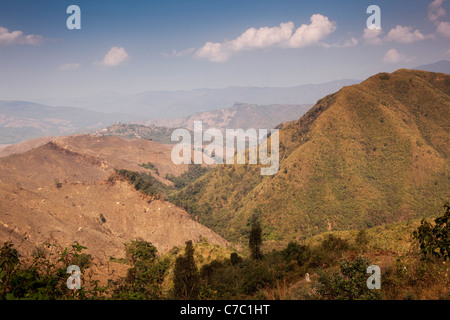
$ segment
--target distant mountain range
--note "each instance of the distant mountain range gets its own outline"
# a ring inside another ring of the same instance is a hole
[[[199,112],[189,116],[181,118],[165,119],[159,119],[147,121],[138,121],[135,123],[117,123],[95,132],[94,134],[100,136],[116,136],[131,139],[146,139],[165,144],[179,143],[171,141],[171,134],[175,128],[185,128],[191,131],[194,129],[194,121],[202,121],[203,130],[210,128],[220,129],[224,134],[226,129],[241,129],[246,130],[250,128],[257,129],[272,129],[285,122],[299,119],[302,115],[306,113],[312,105],[266,105],[244,104],[235,104],[234,106],[213,111]]]
[[[67,135],[77,133],[88,133],[111,125],[118,122],[124,123],[131,122],[145,124],[154,124],[161,126],[175,127],[177,122],[182,126],[187,125],[193,119],[205,119],[209,117],[208,123],[218,128],[220,120],[228,111],[220,111],[208,114],[201,112],[209,112],[234,106],[231,112],[236,112],[236,106],[243,106],[247,103],[253,104],[252,108],[247,107],[246,112],[240,112],[228,119],[227,125],[239,125],[239,128],[253,127],[267,128],[272,127],[283,121],[295,120],[308,110],[304,104],[313,103],[322,96],[338,90],[343,86],[355,83],[358,80],[340,80],[322,84],[316,84],[285,88],[232,87],[223,89],[202,89],[187,91],[150,91],[134,95],[123,95],[112,92],[101,93],[97,95],[80,99],[60,101],[48,100],[45,104],[22,101],[0,101],[0,144],[12,144],[39,137]],[[63,105],[66,107],[54,107],[49,105]],[[212,118],[217,120],[211,123]],[[282,106],[288,104],[292,106]]]
[[[360,80],[344,79],[321,84],[312,84],[290,87],[232,87],[220,89],[200,89],[184,91],[149,91],[133,95],[126,95],[113,92],[106,92],[91,96],[75,99],[57,100],[53,99],[39,100],[40,103],[51,105],[62,105],[81,108],[104,113],[126,113],[140,116],[141,120],[163,119],[185,117],[198,112],[210,111],[229,107],[237,103],[256,104],[260,105],[281,104],[299,105],[304,104],[313,104],[322,97],[338,90],[345,86],[357,83]]]
[[[237,103],[229,108],[223,108],[218,110],[201,112],[195,113],[186,117],[167,119],[158,119],[140,122],[142,124],[162,126],[176,128],[174,127],[186,128],[190,130],[194,129],[194,121],[202,121],[203,128],[216,128],[222,130],[229,128],[234,129],[240,128],[246,130],[250,128],[259,129],[271,129],[286,121],[297,120],[311,108],[313,104],[295,105],[282,105],[278,104],[268,105],[262,105],[241,103]]]
[[[201,120],[208,126],[222,129],[226,127],[235,128],[271,128],[282,122],[297,119],[306,112],[309,107],[322,97],[337,91],[343,87],[359,83],[359,80],[344,79],[320,84],[312,84],[289,87],[230,87],[222,89],[201,89],[181,91],[150,91],[129,95],[112,92],[105,92],[87,97],[65,100],[48,99],[39,101],[40,103],[21,101],[0,101],[0,145],[17,143],[34,138],[92,132],[119,122],[124,123],[131,122],[141,124],[171,127],[184,127],[191,128],[194,120]],[[450,61],[443,61],[421,66],[414,69],[436,72],[450,73]],[[162,131],[158,129],[157,136],[161,137]],[[66,107],[52,107],[58,105]],[[165,136],[162,141],[167,141]]]
[[[82,132],[90,132],[96,129],[103,128],[118,121],[130,121],[136,119],[136,117],[123,114],[101,113],[73,107],[52,107],[35,103],[22,101],[0,101],[0,144],[12,144],[39,137],[50,136],[65,135]]]
[[[422,70],[431,72],[442,73],[450,74],[450,61],[444,60],[437,62],[420,66],[419,66],[413,69],[416,70]]]

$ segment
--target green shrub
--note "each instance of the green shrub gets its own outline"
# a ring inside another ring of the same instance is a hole
[[[204,167],[199,164],[192,164],[188,166],[188,170],[177,177],[172,175],[166,175],[166,179],[167,179],[173,182],[176,189],[181,189],[189,185],[209,171],[208,167]]]
[[[81,268],[82,269],[86,269],[90,267],[92,261],[92,257],[91,254],[82,253],[80,254],[76,253],[72,259],[72,264],[77,266]]]
[[[106,223],[106,220],[103,214],[101,213],[100,212],[99,218],[102,223]]]
[[[262,261],[255,260],[257,261],[247,261],[247,262],[242,270],[242,282],[240,287],[240,291],[244,294],[248,295],[252,295],[260,289],[273,285],[275,278],[273,273],[271,269]]]
[[[357,235],[355,241],[358,246],[363,247],[367,246],[368,242],[369,244],[369,239],[367,235],[367,232],[363,229],[364,230],[360,230]]]
[[[224,267],[223,263],[217,260],[214,260],[208,264],[203,265],[200,271],[200,275],[202,279],[208,283],[214,283],[216,273],[223,271]]]
[[[353,262],[345,259],[340,261],[340,270],[336,271],[320,272],[317,286],[316,287],[316,298],[328,300],[367,300],[380,299],[381,297],[378,291],[368,289],[366,282],[368,277],[367,268],[370,264],[366,258],[361,257],[357,257]]]
[[[140,166],[147,169],[152,170],[159,176],[159,171],[157,167],[153,164],[150,162],[146,162],[148,163],[143,163],[138,165]]]
[[[323,241],[321,245],[321,246],[324,251],[331,252],[341,252],[348,249],[349,247],[348,243],[347,241],[335,236],[332,234],[328,234],[328,235]]]
[[[436,218],[433,226],[423,218],[421,224],[417,230],[413,232],[413,238],[419,242],[420,252],[425,256],[429,255],[448,260],[450,259],[450,205],[445,203],[444,207],[446,211],[443,216]]]
[[[57,179],[55,179],[54,182],[55,187],[59,189],[62,188],[62,183]]]
[[[335,264],[342,256],[344,252],[350,250],[350,247],[347,241],[336,236],[332,234],[328,234],[321,244],[317,247],[312,250],[309,256],[308,265],[309,268],[328,267]]]
[[[293,260],[295,260],[299,266],[303,266],[309,259],[311,255],[311,250],[308,246],[304,245],[301,245],[293,241],[289,242],[286,248],[282,252],[283,257],[285,261],[289,262]]]
[[[237,253],[234,252],[230,254],[230,261],[233,266],[237,265],[243,262],[242,256],[241,258]]]
[[[120,176],[127,180],[133,185],[135,189],[154,197],[159,197],[163,194],[167,193],[168,188],[149,174],[145,173],[141,173],[124,169],[115,169],[116,173]]]

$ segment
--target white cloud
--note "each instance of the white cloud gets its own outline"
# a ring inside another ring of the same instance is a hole
[[[428,18],[433,22],[438,21],[438,19],[446,15],[446,11],[442,7],[444,0],[434,0],[433,2],[429,4]]]
[[[405,55],[406,54],[400,53],[394,49],[390,49],[385,55],[383,59],[383,61],[384,63],[393,64],[401,62],[410,62],[414,60],[414,58],[410,58]]]
[[[44,42],[44,37],[39,35],[24,35],[22,31],[12,31],[10,32],[7,28],[3,27],[0,26],[0,45],[16,45],[20,44],[29,45],[38,45]]]
[[[336,30],[336,26],[334,22],[330,22],[328,18],[319,14],[314,14],[310,19],[311,23],[307,25],[303,23],[293,34],[294,28],[294,22],[281,23],[280,26],[272,27],[262,27],[258,29],[252,28],[248,29],[235,39],[221,43],[208,42],[194,53],[196,57],[207,59],[214,62],[222,62],[226,61],[233,55],[239,52],[274,47],[276,46],[284,48],[297,48],[320,44],[321,40],[325,39],[328,35]]]
[[[294,25],[291,21],[287,23],[281,23],[279,27],[263,27],[258,29],[252,28],[247,30],[236,39],[220,43],[207,42],[203,47],[196,51],[195,56],[200,58],[204,58],[214,62],[223,62],[227,60],[235,53],[242,51],[265,48],[287,43],[292,35]]]
[[[294,34],[289,41],[290,47],[298,48],[313,45],[318,43],[336,30],[336,26],[335,22],[330,22],[328,18],[319,14],[315,14],[310,18],[311,24],[307,25],[305,24],[301,25]]]
[[[207,42],[203,47],[196,51],[195,55],[196,57],[203,58],[209,60],[213,62],[224,62],[228,60],[231,56],[233,54],[227,47],[227,49],[220,43]]]
[[[129,59],[129,56],[123,47],[121,47],[113,46],[108,52],[105,56],[103,60],[100,64],[104,66],[110,67],[111,66],[117,66],[123,63]]]
[[[380,37],[383,32],[382,29],[371,29],[365,28],[364,31],[363,35],[363,39],[364,39],[366,44],[375,45],[380,45],[382,44],[382,40]]]
[[[63,71],[72,71],[77,69],[80,68],[81,64],[79,63],[67,63],[58,67],[58,70]]]
[[[443,21],[439,21],[441,17],[445,16],[446,14],[446,10],[442,8],[442,3],[443,5],[444,0],[434,0],[433,2],[429,4],[428,18],[436,25],[436,32],[440,35],[445,37],[450,38],[450,23],[448,22]]]
[[[386,36],[382,37],[383,31],[380,29],[370,29],[366,28],[364,29],[363,38],[366,44],[375,45],[381,45],[384,41],[389,41],[407,44],[413,43],[415,42],[433,38],[436,36],[429,34],[430,35],[425,35],[418,30],[413,30],[412,26],[405,26],[397,25],[396,27],[390,30]]]
[[[416,30],[412,32],[412,27],[408,26],[404,26],[398,25],[395,28],[391,29],[386,37],[387,42],[388,41],[395,41],[401,43],[412,43],[418,41],[424,40],[428,38],[432,38],[434,36],[430,35],[426,35],[422,34],[419,30]]]
[[[279,27],[262,27],[258,29],[252,28],[248,29],[240,36],[234,40],[230,41],[227,43],[234,52],[263,48],[271,47],[280,44],[284,43],[290,39],[291,37],[294,26],[294,22],[289,22],[285,23],[281,23]]]
[[[448,22],[439,22],[437,25],[437,32],[441,35],[445,37],[450,38],[450,23]]]

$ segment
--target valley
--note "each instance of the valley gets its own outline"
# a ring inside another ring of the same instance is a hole
[[[23,259],[30,259],[37,249],[50,253],[47,243],[62,249],[78,244],[87,248],[85,252],[91,257],[90,275],[105,285],[111,280],[126,287],[111,286],[126,296],[134,291],[128,282],[137,262],[129,256],[133,245],[153,246],[157,252],[155,265],[162,269],[161,282],[149,297],[171,297],[174,289],[176,262],[191,240],[202,286],[216,288],[214,292],[202,293],[208,298],[280,298],[309,299],[317,293],[302,278],[309,271],[315,284],[320,283],[320,269],[337,270],[341,259],[354,263],[361,254],[387,271],[389,281],[394,281],[396,258],[418,259],[411,237],[423,218],[433,219],[439,216],[450,192],[449,144],[450,78],[448,74],[402,69],[392,73],[379,73],[358,84],[347,86],[318,100],[315,105],[262,105],[236,104],[230,108],[197,113],[188,117],[136,123],[118,123],[93,133],[43,137],[4,147],[0,151],[0,239],[2,243],[13,242]],[[260,176],[261,165],[240,164],[210,165],[175,165],[170,157],[174,145],[168,143],[173,129],[183,127],[192,130],[193,121],[204,121],[206,128],[278,128],[280,135],[280,170],[273,176]],[[427,292],[404,283],[401,291],[393,284],[383,297],[401,297],[413,292],[421,298],[434,298],[445,294],[445,285],[438,282]],[[255,221],[259,221],[263,260],[254,262],[249,241]],[[223,284],[235,282],[239,290]],[[381,298],[370,294],[364,298]],[[418,270],[411,277],[419,277]]]
[[[420,303],[399,303],[398,315],[449,308],[450,289],[450,0],[422,0],[365,2],[357,1],[235,1],[78,1],[72,5],[58,1],[0,0],[0,304],[4,315],[57,314],[56,305],[75,315],[97,318],[88,308],[99,303],[102,318],[143,308],[146,316],[178,319],[184,316],[290,318],[304,315],[306,310],[323,319],[340,313],[356,317],[389,303],[387,315],[395,317],[395,300],[435,300],[439,308],[427,309]],[[41,300],[27,305],[21,308],[18,300]],[[353,311],[353,303],[364,307],[363,313]]]

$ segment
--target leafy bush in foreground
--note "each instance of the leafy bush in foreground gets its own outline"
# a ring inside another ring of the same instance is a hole
[[[49,243],[45,244],[46,248],[37,248],[33,251],[32,262],[26,263],[20,260],[18,251],[14,247],[13,242],[5,242],[0,249],[0,300],[7,300],[26,299],[31,300],[42,299],[46,300],[61,299],[86,298],[87,297],[93,298],[100,295],[98,292],[83,287],[79,290],[69,290],[67,287],[67,280],[69,276],[66,272],[69,265],[79,265],[82,275],[89,265],[92,257],[81,252],[86,248],[76,243],[72,245],[70,250],[67,248],[61,251],[56,246]]]
[[[446,211],[443,216],[436,218],[433,226],[425,220],[422,220],[421,225],[413,234],[413,236],[419,243],[421,253],[425,256],[429,255],[448,260],[450,259],[450,205],[445,203],[444,207]]]
[[[370,264],[366,258],[358,257],[353,262],[345,259],[340,262],[340,271],[324,272],[320,272],[317,289],[316,297],[320,299],[333,300],[367,300],[380,299],[381,297],[377,290],[371,290],[367,288],[366,281],[368,277],[367,268]]]

